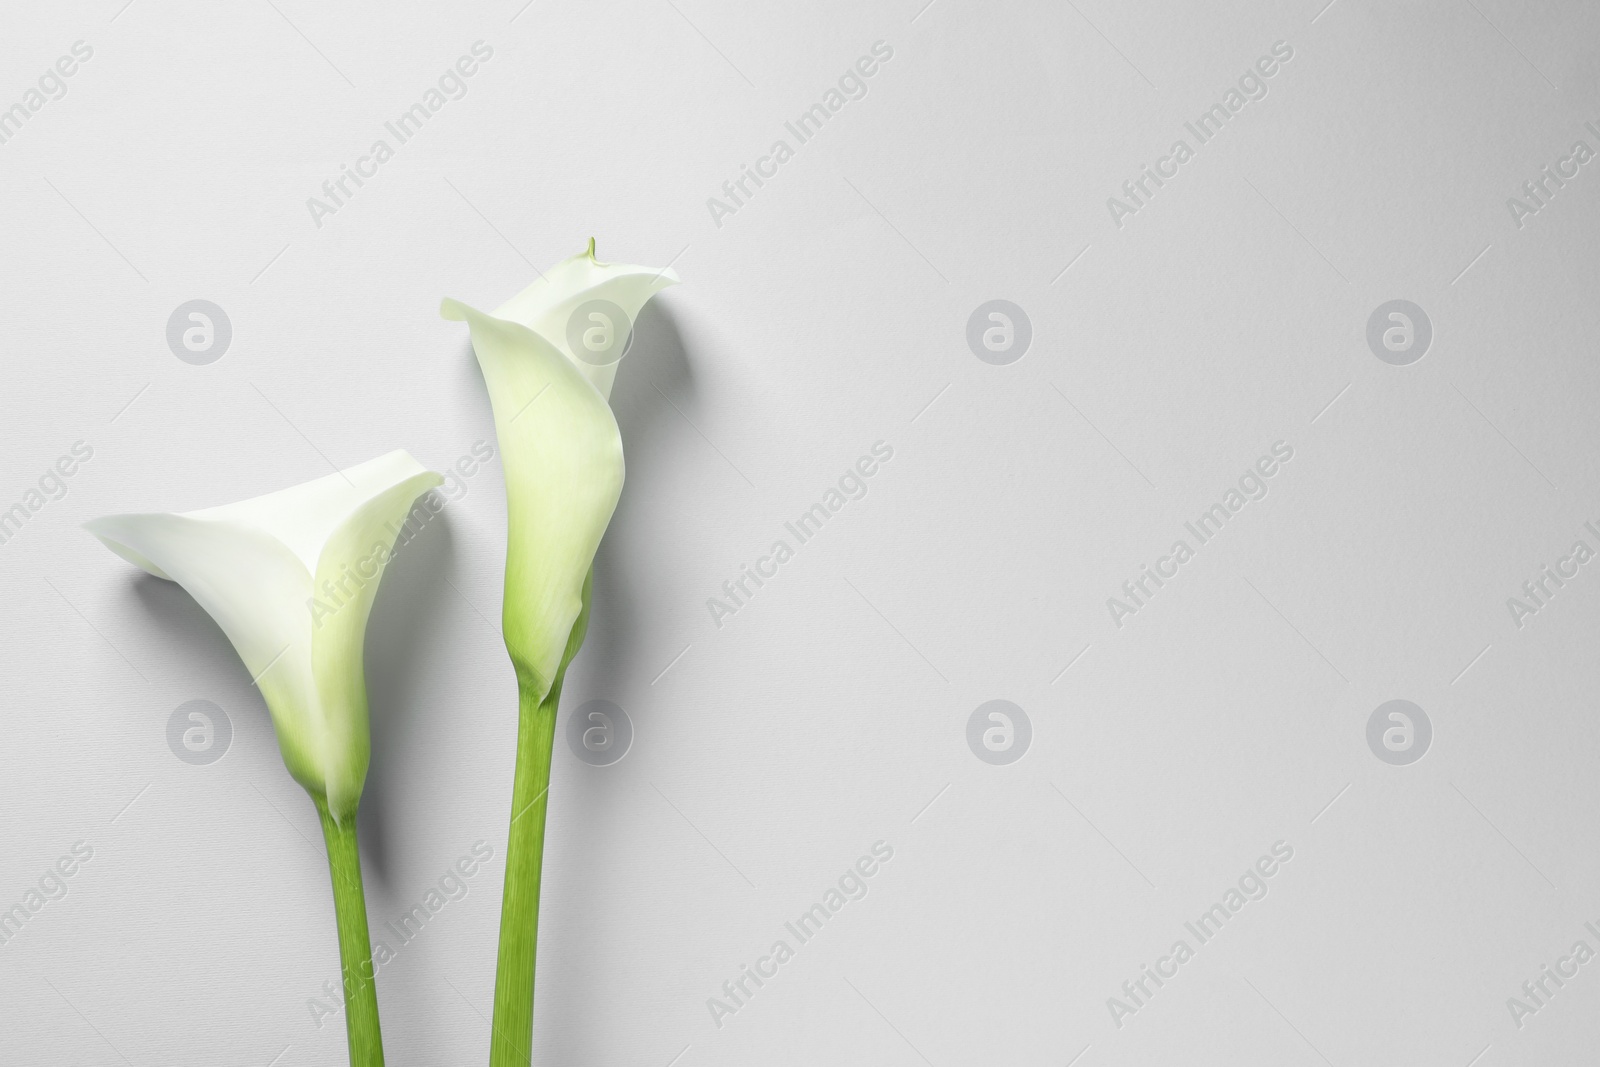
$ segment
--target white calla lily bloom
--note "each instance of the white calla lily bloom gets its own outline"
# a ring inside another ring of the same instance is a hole
[[[99,518],[84,525],[111,550],[155,576],[177,582],[210,614],[232,643],[266,699],[285,764],[293,776],[342,825],[356,813],[371,754],[363,654],[366,626],[379,581],[399,530],[418,496],[443,481],[404,451],[396,451],[355,467],[277,492],[228,505],[180,514],[125,514]]]
[[[569,638],[584,607],[584,586],[592,561],[619,499],[624,479],[623,442],[608,399],[637,314],[653,295],[679,281],[672,269],[597,262],[592,239],[586,251],[563,261],[489,314],[448,298],[440,305],[443,318],[468,322],[472,343],[489,391],[505,477],[509,527],[503,625],[505,640],[524,690],[537,704],[549,693],[562,666]]]

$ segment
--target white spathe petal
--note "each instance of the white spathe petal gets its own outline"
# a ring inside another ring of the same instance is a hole
[[[504,639],[521,679],[543,697],[553,683],[571,630],[581,610],[584,579],[619,498],[625,473],[620,433],[610,407],[576,365],[542,335],[520,324],[488,315],[449,299],[440,310],[446,318],[466,321],[491,398],[506,485],[508,521],[507,565],[503,617]]]
[[[621,437],[608,403],[621,351],[640,310],[653,294],[679,281],[670,269],[597,262],[592,239],[587,250],[556,265],[490,315],[448,298],[440,307],[444,318],[467,322],[493,407],[507,491],[508,539],[503,624],[504,637],[523,688],[542,700],[551,687],[584,604],[584,582],[621,493],[624,471]],[[605,315],[604,326],[617,342],[603,353],[611,362],[598,366],[594,351],[574,351],[592,322],[595,301],[605,301],[627,321],[616,325]]]
[[[262,692],[271,712],[286,766],[305,788],[324,797],[340,820],[356,810],[370,749],[361,644],[373,597],[397,530],[416,496],[443,480],[401,450],[325,478],[234,504],[179,515],[147,514],[108,516],[84,525],[113,551],[153,574],[180,583],[224,630]]]
[[[618,365],[615,361],[601,366],[577,354],[571,340],[590,324],[586,317],[575,331],[571,328],[575,312],[593,300],[605,300],[619,308],[627,318],[626,331],[631,331],[641,309],[654,294],[680,281],[672,269],[597,262],[592,239],[587,250],[557,264],[492,313],[494,317],[526,325],[560,350],[597,389],[608,400]],[[627,336],[621,324],[614,324],[623,337]]]
[[[275,492],[226,505],[187,513],[190,518],[229,520],[263,530],[287,546],[311,572],[315,572],[322,549],[335,530],[371,498],[428,471],[404,450],[397,450],[356,466]]]
[[[298,637],[309,654],[309,614],[304,603],[311,593],[310,573],[288,548],[268,533],[245,524],[173,514],[125,514],[91,520],[84,526],[115,552],[159,576],[179,583],[212,617],[234,645],[253,678],[262,672]]]
[[[370,746],[363,658],[366,628],[381,576],[399,531],[418,497],[442,482],[442,477],[410,461],[416,471],[366,500],[334,531],[323,546],[313,583],[324,599],[330,585],[340,592],[342,600],[331,612],[313,611],[312,667],[317,699],[311,706],[321,716],[330,810],[338,811],[343,801],[353,810],[364,778]],[[357,782],[355,793],[346,796],[341,783]],[[428,510],[426,502],[416,507]]]

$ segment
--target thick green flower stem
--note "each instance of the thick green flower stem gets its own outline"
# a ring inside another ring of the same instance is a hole
[[[326,844],[331,875],[342,970],[350,1065],[354,1067],[384,1067],[377,1001],[355,819],[353,815],[342,825],[332,817],[324,798],[314,797]]]
[[[553,742],[561,684],[560,677],[542,702],[525,686],[521,687],[512,815],[508,841],[492,1029],[490,1067],[528,1067],[531,1060],[535,967],[542,865]]]

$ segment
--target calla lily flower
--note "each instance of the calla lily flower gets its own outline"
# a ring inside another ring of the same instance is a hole
[[[505,476],[508,514],[507,568],[503,617],[504,636],[522,687],[542,701],[555,683],[569,636],[583,608],[585,579],[620,495],[624,477],[622,441],[608,398],[638,311],[655,293],[679,282],[672,270],[597,262],[592,239],[587,250],[562,262],[489,314],[448,298],[441,303],[443,317],[466,322],[490,394]]]
[[[640,309],[655,293],[679,281],[670,269],[597,262],[593,239],[585,252],[563,261],[490,314],[447,298],[440,307],[444,318],[467,322],[491,400],[506,484],[508,536],[502,631],[519,682],[520,716],[491,1042],[491,1067],[526,1067],[530,1063],[535,959],[543,841],[556,712],[565,671],[586,635],[593,559],[622,492],[624,464],[620,432],[609,405],[611,387]]]
[[[287,769],[310,794],[323,799],[341,824],[355,814],[371,753],[362,655],[365,629],[388,550],[416,497],[443,480],[401,450],[360,465],[288,489],[228,505],[180,514],[131,514],[102,517],[85,526],[114,552],[156,576],[178,582],[206,609],[231,641],[267,701]]]
[[[369,1066],[383,1063],[354,821],[371,754],[363,654],[366,626],[381,575],[397,533],[417,497],[443,480],[401,450],[289,489],[228,505],[180,514],[122,514],[92,520],[85,527],[114,552],[157,577],[178,582],[210,614],[231,641],[266,700],[286,767],[315,801],[327,840],[344,970],[352,1065]]]

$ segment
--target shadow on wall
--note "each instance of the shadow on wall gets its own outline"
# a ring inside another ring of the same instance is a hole
[[[652,791],[618,787],[634,777],[629,768],[638,751],[613,766],[591,767],[574,758],[565,739],[569,719],[586,699],[607,698],[623,704],[635,726],[635,748],[650,745],[655,720],[651,706],[639,703],[657,664],[647,663],[636,594],[660,578],[649,554],[617,551],[616,547],[655,544],[660,538],[638,536],[640,524],[650,521],[638,503],[644,495],[626,488],[596,559],[591,622],[584,646],[573,665],[558,716],[545,867],[551,872],[543,906],[560,916],[541,932],[539,1000],[544,1009],[535,1026],[535,1062],[599,1063],[609,1047],[597,1037],[605,1032],[595,1008],[612,997],[615,976],[588,966],[595,940],[616,939],[619,930],[603,911],[576,904],[615,897],[617,864],[609,860],[622,828],[637,818],[629,809],[656,799]],[[660,482],[671,456],[663,441],[680,434],[678,404],[692,418],[693,372],[673,310],[659,297],[645,306],[636,323],[633,345],[619,369],[611,399],[624,441],[628,484],[635,487]],[[643,880],[660,874],[639,869],[628,876]]]
[[[360,839],[368,868],[386,888],[391,885],[404,860],[394,852],[408,838],[403,797],[422,788],[446,790],[449,783],[417,780],[415,768],[428,766],[425,756],[412,751],[429,743],[430,718],[445,710],[431,703],[419,677],[431,666],[438,670],[437,657],[429,656],[429,647],[440,648],[442,639],[432,631],[442,625],[439,605],[450,594],[443,583],[452,565],[455,537],[448,504],[396,549],[379,586],[368,625],[364,652],[372,742],[372,756],[359,815]],[[482,625],[475,617],[469,624]]]
[[[156,577],[143,571],[136,571],[130,588],[140,605],[162,634],[175,638],[187,657],[208,664],[227,665],[230,681],[236,679],[243,688],[253,688],[249,673],[227,637],[207,612],[177,583]],[[263,722],[267,722],[265,704],[258,699],[255,703]]]
[[[214,700],[233,724],[228,745],[219,756],[233,762],[217,768],[230,777],[242,776],[252,780],[258,774],[276,773],[286,775],[267,708],[246,667],[217,623],[180,585],[138,570],[125,588],[172,654],[173,663],[183,678],[185,697]],[[296,815],[302,827],[315,827],[314,815],[308,806]],[[159,720],[147,725],[152,730],[161,729]],[[160,708],[163,718],[174,709]],[[245,737],[251,739],[249,746],[240,746]],[[303,796],[297,785],[293,792]]]
[[[693,394],[693,375],[673,314],[658,300],[645,306],[636,324],[632,348],[619,369],[611,400],[623,438],[628,484],[649,484],[667,459],[662,422],[681,418],[672,403],[683,406]],[[583,676],[601,679],[603,685],[644,669],[630,590],[655,578],[648,559],[630,558],[612,548],[619,541],[638,543],[647,540],[625,536],[642,518],[634,495],[625,488],[608,532],[596,556],[591,624],[579,661],[585,661]],[[634,718],[646,709],[627,709]],[[613,699],[613,693],[593,693]]]

